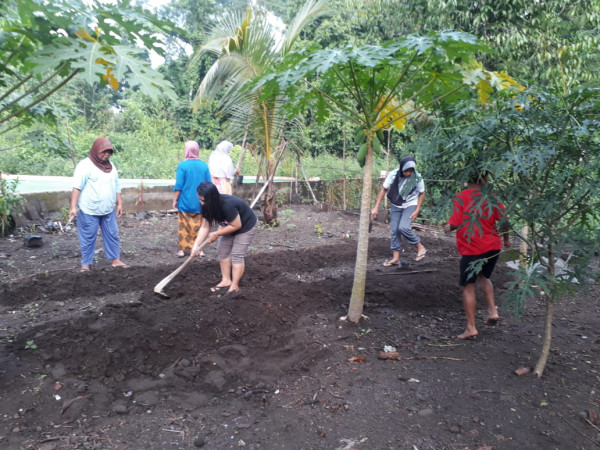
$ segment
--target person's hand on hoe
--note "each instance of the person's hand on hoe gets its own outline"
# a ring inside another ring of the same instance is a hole
[[[379,208],[378,207],[374,207],[371,211],[370,218],[371,221],[375,219],[377,217],[379,210]]]
[[[77,208],[75,207],[73,208],[71,208],[69,212],[69,221],[73,221],[74,219],[77,215]]]

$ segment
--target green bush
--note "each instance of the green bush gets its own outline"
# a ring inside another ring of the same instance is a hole
[[[11,224],[11,212],[14,210],[18,210],[25,203],[25,199],[20,195],[15,193],[19,181],[18,179],[8,180],[2,177],[0,171],[0,236],[5,236]]]

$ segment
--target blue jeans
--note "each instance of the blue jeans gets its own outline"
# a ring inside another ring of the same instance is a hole
[[[102,216],[97,216],[85,214],[80,210],[77,217],[77,226],[81,249],[82,259],[81,266],[92,265],[94,257],[96,240],[98,233],[98,228],[101,229],[105,252],[108,259],[120,259],[120,243],[117,224],[116,209],[109,214]]]
[[[411,206],[404,208],[400,208],[394,205],[391,205],[390,214],[390,247],[392,251],[401,251],[402,247],[402,236],[411,245],[415,245],[420,242],[420,238],[412,231],[412,221],[410,217],[416,209],[416,205]]]

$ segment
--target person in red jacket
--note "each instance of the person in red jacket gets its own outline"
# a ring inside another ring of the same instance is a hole
[[[454,200],[452,216],[444,226],[444,231],[448,233],[457,229],[456,239],[457,247],[461,256],[460,267],[460,284],[463,294],[463,302],[467,323],[465,331],[456,337],[460,339],[470,339],[476,337],[478,333],[475,323],[476,309],[476,301],[475,288],[478,283],[484,295],[487,305],[487,314],[486,325],[495,325],[500,320],[496,306],[493,285],[490,279],[502,248],[502,242],[497,226],[500,221],[505,247],[510,247],[509,230],[505,215],[505,206],[498,202],[493,194],[485,195],[481,189],[488,181],[488,173],[483,173],[475,176],[468,184],[467,188],[459,193]]]

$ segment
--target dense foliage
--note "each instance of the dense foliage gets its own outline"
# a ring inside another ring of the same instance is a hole
[[[15,70],[30,70],[32,77],[14,91],[23,93],[39,84],[48,60],[42,56],[55,47],[54,55],[65,55],[68,66],[36,96],[31,92],[18,102],[22,107],[32,103],[56,87],[85,61],[90,62],[95,39],[107,49],[118,51],[133,48],[134,36],[141,35],[147,48],[163,54],[165,61],[157,70],[171,84],[175,97],[158,98],[152,88],[170,86],[162,81],[154,82],[137,72],[116,91],[107,85],[107,65],[97,64],[98,68],[78,76],[14,121],[0,125],[0,165],[6,172],[69,175],[74,161],[85,155],[93,137],[107,135],[123,143],[118,160],[129,176],[161,176],[173,172],[185,140],[195,138],[208,151],[224,138],[237,139],[224,129],[228,116],[217,111],[216,104],[205,103],[194,113],[191,109],[193,95],[215,60],[208,52],[190,62],[184,47],[197,49],[224,12],[244,14],[247,2],[239,0],[176,0],[158,11],[163,20],[151,18],[142,10],[127,3],[115,5],[98,4],[90,11],[78,1],[9,0],[0,6],[3,60],[1,65],[0,106],[6,105],[14,87],[11,80],[24,80],[27,74]],[[402,3],[389,0],[333,0],[327,3],[332,13],[304,26],[295,43],[298,50],[316,45],[322,48],[342,47],[346,45],[379,44],[413,33],[425,34],[436,29],[454,29],[471,33],[489,45],[493,52],[479,55],[487,68],[505,70],[525,85],[541,81],[545,84],[575,87],[594,78],[599,66],[597,53],[600,5],[592,0],[533,2],[519,0],[490,4],[486,2],[414,0]],[[294,120],[301,127],[288,133],[291,137],[289,161],[294,162],[297,155],[355,155],[358,149],[352,145],[352,127],[339,117],[320,122],[310,108]],[[305,2],[274,0],[264,4],[259,2],[256,7],[270,17],[279,16],[283,21],[274,23],[290,23]],[[406,143],[423,138],[411,127],[402,134],[392,134],[392,166],[397,155],[407,151]],[[164,52],[150,32],[163,30]],[[140,161],[140,152],[144,153],[144,173],[137,173],[135,161]],[[68,59],[76,47],[83,48],[82,59]],[[385,151],[374,163],[381,169],[386,168]],[[148,61],[148,53],[138,52],[130,57]],[[76,30],[95,22],[99,28],[88,27],[87,35]],[[51,34],[52,27],[63,28],[67,34]],[[35,14],[43,5],[45,17]],[[163,139],[152,137],[159,129]],[[41,117],[52,120],[36,124]],[[179,28],[168,25],[169,20],[177,24]],[[95,30],[102,30],[98,38]],[[68,7],[69,15],[62,14]]]

